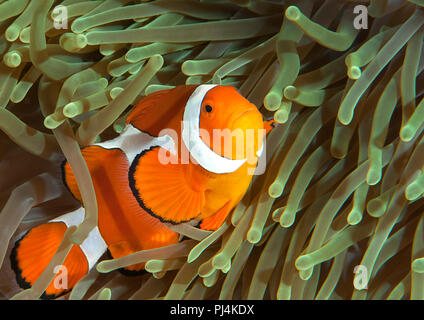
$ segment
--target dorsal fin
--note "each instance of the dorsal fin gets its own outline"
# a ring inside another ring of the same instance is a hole
[[[140,101],[130,113],[126,120],[126,123],[130,123],[139,130],[146,132],[153,136],[157,136],[162,129],[167,128],[172,119],[178,114],[182,114],[184,108],[188,99],[197,86],[195,85],[184,85],[182,86],[178,86],[172,89],[157,91],[148,95]]]

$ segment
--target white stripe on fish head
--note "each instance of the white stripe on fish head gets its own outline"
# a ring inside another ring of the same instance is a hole
[[[235,160],[229,159],[221,156],[216,153],[204,143],[200,136],[200,131],[199,127],[200,119],[200,115],[202,102],[207,92],[217,85],[199,85],[194,91],[188,100],[185,107],[183,119],[182,134],[182,139],[186,147],[196,162],[202,167],[210,172],[220,174],[233,172],[240,168],[248,159]]]

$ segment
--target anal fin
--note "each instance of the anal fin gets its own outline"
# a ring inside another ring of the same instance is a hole
[[[108,247],[108,250],[110,254],[113,259],[121,258],[121,257],[129,255],[138,251],[138,250],[132,247],[129,242],[125,241],[121,241],[121,242],[116,243]],[[144,271],[145,262],[141,263],[128,266],[124,268],[119,269],[119,271],[125,275],[131,276],[135,276],[145,272]]]

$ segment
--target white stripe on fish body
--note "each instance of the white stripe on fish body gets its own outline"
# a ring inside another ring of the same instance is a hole
[[[167,135],[156,137],[152,136],[145,132],[139,130],[129,123],[124,129],[121,134],[114,139],[99,143],[93,144],[107,149],[113,149],[118,148],[122,150],[126,156],[130,165],[137,155],[144,151],[149,149],[154,146],[158,146],[163,148],[170,152],[171,154],[176,155],[175,143],[171,136]]]
[[[48,222],[63,222],[65,223],[67,227],[73,226],[77,226],[84,220],[85,212],[84,208],[80,206],[80,208],[51,220]]]
[[[86,257],[88,263],[89,271],[93,267],[102,255],[106,252],[107,246],[99,231],[97,225],[89,234],[88,236],[79,247],[80,247]],[[63,222],[68,228],[72,226],[77,226],[84,220],[85,212],[84,208],[82,206],[81,208],[58,217],[49,221],[50,222]]]

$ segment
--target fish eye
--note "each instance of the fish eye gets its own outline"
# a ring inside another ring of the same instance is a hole
[[[213,109],[210,105],[206,105],[205,107],[205,111],[209,113],[212,112],[212,108]]]

